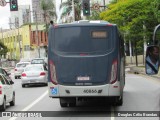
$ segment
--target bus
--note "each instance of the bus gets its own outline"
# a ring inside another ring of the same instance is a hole
[[[55,25],[49,29],[48,42],[48,85],[49,97],[54,98],[59,98],[61,107],[76,106],[76,101],[89,98],[100,98],[111,99],[115,105],[122,105],[123,101],[123,91],[125,83],[125,64],[124,45],[124,41],[120,33],[116,24],[112,24],[106,21],[92,21],[87,20],[83,21],[77,21],[72,23],[64,24],[59,24]]]

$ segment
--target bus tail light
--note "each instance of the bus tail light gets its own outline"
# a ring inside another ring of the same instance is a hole
[[[55,66],[53,62],[53,61],[50,60],[49,62],[50,66],[50,74],[51,82],[56,85],[58,84],[57,78],[56,77],[56,73]]]
[[[0,86],[0,94],[2,94],[2,86]]]
[[[115,59],[112,63],[111,74],[110,83],[112,84],[116,82],[117,80],[117,68],[118,70],[117,66],[118,68],[117,64],[118,66],[118,61],[116,60]]]

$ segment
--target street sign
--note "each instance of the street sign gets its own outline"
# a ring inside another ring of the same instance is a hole
[[[0,0],[0,6],[6,6],[7,2],[4,0]]]
[[[95,3],[93,6],[94,11],[95,10],[99,10],[100,6],[98,3]]]

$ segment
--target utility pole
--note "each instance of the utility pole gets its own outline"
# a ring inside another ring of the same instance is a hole
[[[105,11],[105,0],[103,0],[104,9]]]
[[[129,45],[130,57],[130,62],[132,65],[132,44],[130,39],[129,41]]]
[[[1,26],[2,39],[3,44],[4,43],[3,38],[3,31]]]
[[[143,59],[143,66],[145,62],[145,56],[147,45],[146,39],[146,35],[144,34],[143,38],[144,42],[144,46]],[[144,22],[143,24],[143,30],[145,34],[146,32],[146,27]]]
[[[3,38],[3,31],[1,26],[2,39],[3,44],[4,43]],[[2,62],[1,64],[2,59],[2,55],[0,58],[0,65],[2,68]],[[0,47],[0,49],[1,49],[1,48]]]
[[[22,49],[20,36],[19,31],[19,19],[17,18],[15,18],[15,26],[18,30],[18,40],[19,46],[20,56],[20,60],[22,57]]]
[[[72,0],[72,7],[73,17],[73,21],[75,21],[75,15],[74,4],[74,0]]]
[[[38,29],[37,16],[37,11],[35,11],[36,24],[36,38],[38,49],[38,56],[40,59],[40,49],[38,36]]]

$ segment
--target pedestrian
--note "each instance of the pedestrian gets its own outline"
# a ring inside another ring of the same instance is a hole
[[[53,21],[51,20],[50,22],[49,29],[52,27],[53,27]]]
[[[156,74],[158,73],[159,65],[159,47],[157,46],[151,46],[147,48],[146,63],[146,73],[151,75]]]

